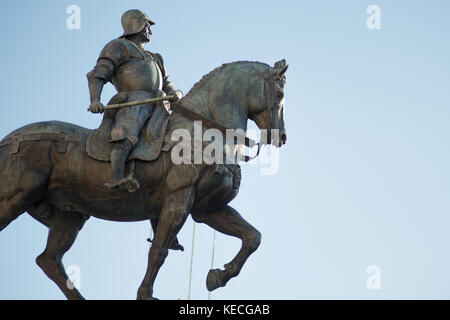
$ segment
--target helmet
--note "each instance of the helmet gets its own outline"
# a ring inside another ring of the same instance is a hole
[[[144,13],[136,9],[132,9],[125,12],[122,16],[121,21],[124,32],[120,37],[121,38],[130,35],[136,34],[140,32],[144,27],[146,22],[150,22],[150,26],[156,24]]]

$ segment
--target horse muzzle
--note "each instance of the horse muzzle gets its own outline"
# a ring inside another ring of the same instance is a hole
[[[271,138],[272,138],[272,144],[276,147],[278,148],[285,144],[287,140],[287,134],[285,128],[278,130],[277,134],[273,134]]]

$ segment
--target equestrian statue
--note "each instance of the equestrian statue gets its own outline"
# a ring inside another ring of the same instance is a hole
[[[66,122],[54,121],[39,122],[26,125],[10,133],[0,141],[0,231],[25,212],[49,228],[47,247],[36,259],[36,263],[51,280],[55,282],[68,299],[84,299],[79,291],[70,283],[62,263],[62,257],[71,247],[84,224],[91,216],[110,221],[128,222],[150,220],[154,235],[149,253],[146,274],[137,292],[137,299],[153,299],[153,283],[170,250],[183,250],[177,239],[177,235],[189,215],[198,223],[205,223],[217,231],[241,239],[242,245],[235,258],[221,269],[211,269],[206,278],[206,286],[209,291],[225,286],[228,281],[239,274],[245,262],[260,244],[261,233],[243,219],[239,213],[227,204],[238,194],[241,177],[239,162],[250,160],[248,156],[242,157],[240,150],[244,148],[271,144],[280,147],[287,142],[284,122],[284,97],[285,73],[288,67],[284,59],[276,62],[274,66],[259,62],[241,61],[223,64],[204,76],[185,96],[170,81],[161,55],[146,50],[144,46],[152,36],[151,27],[155,24],[144,12],[135,9],[124,12],[121,22],[124,32],[120,37],[109,42],[101,51],[95,66],[87,75],[90,98],[89,112],[104,114],[99,128],[92,130]],[[206,137],[208,130],[215,130],[221,135],[214,138],[216,148],[211,162],[202,156],[211,141],[201,141],[199,146],[196,139],[180,139],[180,131],[194,136]],[[254,121],[260,130],[269,133],[257,143],[245,136],[248,119]],[[118,91],[105,106],[101,103],[102,87],[110,81]],[[221,139],[231,131],[233,140]]]

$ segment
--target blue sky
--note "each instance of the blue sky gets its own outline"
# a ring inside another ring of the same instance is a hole
[[[68,121],[89,128],[98,127],[101,117],[86,112],[89,98],[85,74],[92,69],[102,46],[122,33],[120,18],[125,9],[138,8],[147,13],[156,23],[148,50],[163,54],[169,75],[177,87],[186,93],[202,76],[223,63],[241,60],[259,61],[272,64],[284,57],[290,66],[287,72],[285,119],[289,142],[280,151],[280,167],[277,175],[261,176],[259,166],[244,164],[240,193],[231,205],[262,233],[262,244],[245,265],[240,275],[212,294],[212,299],[369,299],[450,298],[450,196],[450,126],[450,48],[448,40],[450,29],[450,3],[446,1],[238,1],[172,1],[168,3],[144,1],[74,1],[17,1],[2,5],[0,34],[2,39],[0,88],[2,93],[0,112],[0,137],[25,124],[46,120]],[[90,218],[64,259],[65,266],[76,265],[81,268],[81,292],[89,299],[133,299],[145,272],[148,247],[149,223],[115,223]],[[0,233],[0,299],[63,299],[63,295],[35,264],[34,259],[45,247],[48,230],[25,213]],[[185,253],[171,252],[155,283],[155,296],[164,299],[187,299],[193,223],[190,218],[178,236],[185,248]],[[204,225],[197,225],[196,231],[191,295],[192,299],[207,299],[205,277],[210,266],[213,230]],[[218,234],[214,267],[221,267],[233,258],[240,246],[239,240]],[[381,271],[381,290],[369,290],[366,286],[368,265],[378,265]],[[73,4],[81,8],[81,30],[68,30],[66,8]],[[366,9],[371,4],[381,8],[381,30],[368,30]],[[110,84],[104,91],[101,101],[106,102],[115,92]]]

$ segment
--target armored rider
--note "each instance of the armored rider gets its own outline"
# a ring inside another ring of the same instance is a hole
[[[182,96],[181,91],[175,90],[173,83],[168,80],[168,76],[165,70],[162,55],[145,50],[144,44],[150,41],[152,33],[150,27],[155,24],[146,14],[136,9],[132,9],[123,13],[121,21],[124,32],[119,38],[111,41],[102,50],[93,70],[87,74],[90,94],[90,105],[89,110],[94,113],[103,113],[103,106],[100,101],[101,94],[103,87],[107,82],[111,82],[117,90],[118,94],[125,98],[119,102],[134,101],[164,95],[172,95],[176,97],[171,101],[178,101]],[[131,192],[139,188],[139,182],[130,175],[124,178],[124,165],[132,148],[138,141],[139,134],[145,123],[151,115],[154,108],[153,104],[148,104],[120,109],[114,116],[114,122],[110,135],[113,146],[111,154],[112,180],[104,184],[110,189],[114,188],[125,189]]]

